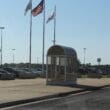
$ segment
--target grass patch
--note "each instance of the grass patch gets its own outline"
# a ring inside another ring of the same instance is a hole
[[[89,76],[87,75],[81,75],[81,78],[87,78]]]
[[[103,79],[104,78],[108,78],[108,75],[101,75]]]

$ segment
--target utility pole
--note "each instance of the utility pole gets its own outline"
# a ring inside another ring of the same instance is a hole
[[[86,62],[85,61],[86,52],[86,48],[83,48],[84,54],[84,67]]]
[[[3,38],[2,37],[3,37],[2,33],[3,29],[6,29],[4,27],[0,27],[1,31],[1,66],[2,68],[2,61],[3,49]]]
[[[15,58],[14,51],[17,49],[12,49],[13,53],[13,63],[14,65]]]

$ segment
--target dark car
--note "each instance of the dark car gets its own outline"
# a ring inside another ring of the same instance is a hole
[[[14,80],[15,78],[14,74],[4,70],[0,69],[0,79],[3,80]]]
[[[5,70],[9,72],[14,74],[15,78],[18,78],[19,76],[19,71],[16,70],[18,69],[12,68],[2,68]]]

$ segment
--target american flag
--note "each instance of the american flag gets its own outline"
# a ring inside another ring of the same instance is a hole
[[[42,13],[44,6],[44,0],[42,0],[32,11],[32,15],[35,16],[36,16],[41,13]]]

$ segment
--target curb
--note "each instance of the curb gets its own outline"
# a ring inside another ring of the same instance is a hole
[[[104,85],[106,86],[102,86],[96,87],[88,88],[80,90],[67,92],[63,93],[61,93],[50,95],[39,97],[32,98],[28,99],[26,99],[15,101],[3,103],[0,103],[0,108],[4,108],[18,105],[23,104],[29,103],[33,102],[40,101],[53,98],[62,97],[72,94],[74,94],[87,91],[93,91],[101,89],[105,87],[110,87],[110,85]]]

